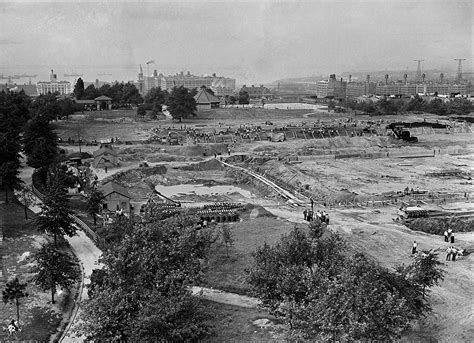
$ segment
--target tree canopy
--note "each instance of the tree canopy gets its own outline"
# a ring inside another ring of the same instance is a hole
[[[248,280],[255,294],[272,313],[284,319],[289,325],[290,329],[288,334],[291,340],[307,339],[325,341],[343,341],[372,340],[389,341],[400,338],[402,333],[409,327],[411,321],[420,317],[431,308],[422,296],[423,291],[421,283],[399,271],[391,271],[381,266],[364,254],[349,251],[341,237],[329,232],[320,233],[310,235],[299,229],[294,229],[290,234],[283,236],[280,242],[272,246],[266,244],[253,254],[253,260],[248,271]],[[430,281],[435,277],[429,275]]]
[[[238,100],[239,104],[249,104],[250,98],[250,96],[248,92],[244,90],[242,90],[239,92],[239,96]]]
[[[58,151],[58,140],[57,135],[52,128],[47,117],[39,115],[30,120],[25,127],[23,137],[24,151],[27,157],[27,164],[34,168],[46,168],[56,160]]]
[[[201,259],[206,258],[211,242],[211,230],[198,228],[199,218],[181,215],[158,221],[133,224],[133,230],[116,228],[125,234],[105,251],[103,256],[104,270],[92,285],[91,298],[85,309],[83,331],[89,339],[100,340],[145,341],[180,341],[197,340],[209,334],[208,320],[209,315],[205,307],[198,298],[193,297],[187,287],[199,278],[201,271]],[[116,222],[111,225],[125,225],[129,227],[131,223]]]
[[[74,87],[74,93],[75,97],[79,100],[83,98],[84,96],[84,91],[85,91],[83,79],[79,77]]]
[[[51,290],[52,303],[55,304],[54,296],[58,286],[67,289],[76,282],[80,274],[80,273],[72,257],[67,253],[58,249],[51,243],[46,243],[34,256],[34,260],[36,263],[36,268],[37,273],[33,281],[44,290]]]
[[[174,119],[183,120],[181,119],[187,118],[191,115],[195,115],[196,107],[196,102],[194,98],[188,89],[182,86],[174,88],[168,98],[167,105],[170,113]]]
[[[20,318],[19,313],[20,299],[28,296],[28,293],[26,291],[27,283],[21,283],[18,278],[14,278],[16,279],[11,280],[6,283],[5,288],[2,292],[2,299],[5,304],[10,303],[15,304],[17,312],[17,321],[18,323]]]

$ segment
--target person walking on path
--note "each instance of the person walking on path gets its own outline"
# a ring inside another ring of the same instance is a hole
[[[444,240],[445,242],[449,242],[448,236],[448,232],[446,229],[444,232]]]
[[[457,254],[458,252],[456,248],[452,247],[451,252],[452,250],[452,261],[455,261],[456,259]]]
[[[454,244],[454,236],[455,235],[451,234],[450,241],[451,244]]]
[[[417,243],[418,242],[414,241],[412,249],[412,255],[417,253]]]

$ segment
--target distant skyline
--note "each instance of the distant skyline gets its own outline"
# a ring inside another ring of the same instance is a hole
[[[471,0],[451,1],[347,1],[320,0],[303,2],[252,1],[190,2],[150,2],[46,3],[0,2],[0,74],[38,73],[38,78],[47,79],[50,69],[55,69],[59,77],[72,72],[84,74],[84,80],[135,80],[140,63],[147,74],[146,61],[154,60],[149,69],[156,69],[166,75],[189,71],[197,75],[214,73],[235,78],[239,84],[254,84],[267,83],[283,78],[368,70],[416,70],[414,59],[425,59],[423,69],[456,70],[457,65],[453,58],[465,58],[463,70],[472,72],[473,50],[473,5]],[[99,76],[98,73],[111,73],[110,77]]]

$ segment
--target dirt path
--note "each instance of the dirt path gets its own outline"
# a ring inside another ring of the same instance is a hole
[[[214,302],[226,304],[240,307],[249,308],[257,308],[260,303],[260,301],[256,298],[223,291],[209,288],[193,286],[191,288],[192,294]]]

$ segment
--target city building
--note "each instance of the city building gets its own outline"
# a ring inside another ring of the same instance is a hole
[[[468,93],[467,85],[465,84],[432,83],[416,83],[418,84],[410,83],[379,83],[376,87],[375,94],[379,95],[390,96],[404,96],[425,95],[434,94],[451,96],[456,94],[467,95]]]
[[[243,91],[246,91],[249,95],[249,97],[255,99],[255,98],[260,99],[262,98],[271,99],[273,98],[273,94],[268,88],[261,85],[259,87],[255,87],[253,84],[251,87],[247,87],[245,84],[240,90],[239,93]]]
[[[142,95],[144,95],[152,88],[159,87],[163,90],[171,91],[175,87],[183,86],[189,89],[199,88],[203,86],[214,91],[216,96],[220,96],[233,95],[235,91],[235,79],[215,75],[217,74],[212,74],[212,76],[197,76],[192,74],[188,71],[186,74],[182,72],[174,75],[170,75],[166,76],[161,73],[158,73],[156,69],[151,76],[144,76],[141,64],[140,67],[136,84],[137,88]]]
[[[94,159],[92,164],[94,168],[108,168],[115,167],[118,163],[118,155],[110,144],[102,144],[100,148],[92,153]]]
[[[316,94],[318,98],[328,98],[345,99],[346,90],[347,86],[347,82],[342,79],[337,80],[335,74],[331,74],[328,80],[318,81],[316,85]]]
[[[37,95],[52,93],[56,92],[60,94],[68,94],[72,93],[72,89],[70,81],[58,81],[57,76],[52,69],[49,82],[45,81],[39,81],[36,86],[37,90]]]

